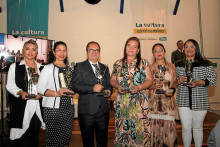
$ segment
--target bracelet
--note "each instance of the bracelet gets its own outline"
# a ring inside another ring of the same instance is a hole
[[[176,90],[176,88],[169,88],[173,90],[172,96],[175,94]]]

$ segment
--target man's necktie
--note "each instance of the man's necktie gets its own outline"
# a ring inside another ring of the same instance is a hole
[[[95,76],[98,77],[99,76],[99,72],[98,65],[96,64],[92,64],[95,68]]]

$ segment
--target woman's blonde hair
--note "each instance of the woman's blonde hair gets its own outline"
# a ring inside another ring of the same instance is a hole
[[[22,51],[22,56],[24,56],[24,50],[27,44],[31,43],[31,44],[35,45],[35,46],[38,52],[38,44],[36,43],[37,42],[32,39],[31,39],[27,41],[26,41],[23,46]]]

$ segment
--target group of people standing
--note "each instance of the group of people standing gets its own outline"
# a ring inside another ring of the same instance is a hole
[[[187,40],[184,44],[185,57],[181,60],[175,62],[175,65],[166,61],[165,56],[166,50],[162,43],[155,44],[152,48],[152,53],[154,57],[154,61],[151,65],[146,59],[141,58],[141,45],[139,39],[135,37],[131,37],[126,42],[124,48],[124,54],[123,58],[116,61],[113,66],[111,77],[109,71],[108,66],[99,62],[101,48],[99,44],[93,41],[88,43],[86,47],[87,60],[76,64],[76,66],[69,66],[67,58],[67,45],[61,41],[55,43],[53,50],[53,55],[48,64],[43,67],[35,61],[38,47],[35,41],[31,40],[25,42],[22,52],[24,59],[19,63],[12,64],[8,73],[7,89],[11,94],[10,100],[11,104],[11,125],[10,138],[13,146],[38,146],[38,134],[40,126],[45,126],[46,130],[46,146],[57,147],[68,146],[71,139],[74,111],[73,99],[72,98],[74,93],[79,93],[78,110],[78,118],[84,147],[95,146],[94,139],[96,137],[96,145],[102,147],[107,146],[108,138],[109,110],[109,104],[108,99],[112,93],[112,88],[117,89],[115,121],[115,135],[114,146],[152,146],[156,147],[161,146],[177,146],[177,137],[175,119],[176,100],[179,107],[182,126],[183,126],[183,138],[184,146],[190,146],[192,138],[191,127],[193,125],[193,133],[195,145],[199,147],[202,145],[203,135],[202,125],[209,106],[208,92],[207,87],[215,85],[217,75],[211,63],[201,55],[198,43],[192,39]],[[30,88],[35,96],[34,98],[28,98]],[[174,95],[177,88],[177,96],[175,100]],[[35,69],[33,73],[30,73],[30,68]]]

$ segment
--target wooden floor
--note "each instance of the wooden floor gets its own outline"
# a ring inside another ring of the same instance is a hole
[[[215,125],[218,120],[220,119],[220,115],[209,111],[205,119],[203,127],[204,133],[203,146],[205,147],[207,143],[207,140],[209,136],[210,132]],[[77,119],[74,119],[73,126],[72,134],[72,138],[70,143],[70,147],[82,147],[81,133],[80,132],[78,121]],[[113,147],[114,135],[115,131],[114,130],[115,126],[114,121],[114,115],[115,115],[114,111],[111,111],[110,116],[109,125],[108,144],[109,147]],[[180,122],[176,122],[177,134],[178,138],[178,146],[181,147],[183,146],[182,137],[182,129],[181,124]],[[39,138],[40,145],[38,146],[42,147],[45,147],[45,131],[40,130],[40,140]],[[1,147],[10,147],[8,137],[1,137],[0,144]],[[5,129],[8,134],[8,128],[6,127]],[[193,143],[192,141],[192,146],[194,146]],[[7,122],[6,125],[7,127]]]

